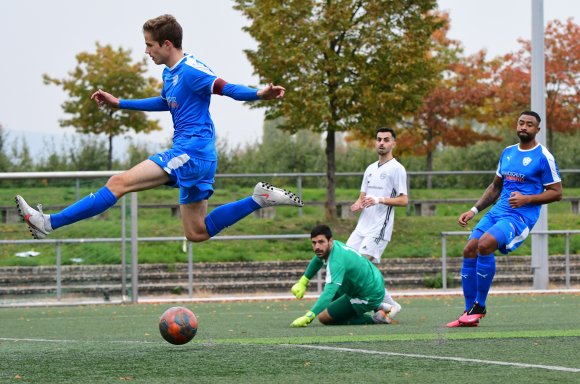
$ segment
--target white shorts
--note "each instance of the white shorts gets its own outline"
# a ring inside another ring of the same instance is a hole
[[[376,264],[380,263],[382,254],[386,248],[389,242],[383,239],[379,239],[372,237],[364,237],[353,232],[348,239],[346,245],[356,250],[361,254],[368,257],[372,257],[371,261]]]

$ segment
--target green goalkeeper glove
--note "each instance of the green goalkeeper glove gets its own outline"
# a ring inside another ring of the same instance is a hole
[[[291,289],[291,293],[298,299],[304,298],[303,297],[307,289],[307,286],[309,282],[309,279],[304,276],[302,276],[297,283],[293,285]]]
[[[291,323],[291,327],[305,327],[313,321],[316,316],[312,311],[308,311],[305,315],[296,319]]]

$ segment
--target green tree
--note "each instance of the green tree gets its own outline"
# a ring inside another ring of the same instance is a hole
[[[24,137],[20,137],[19,141],[17,137],[12,145],[12,150],[11,159],[13,167],[13,171],[18,172],[27,172],[34,171],[34,162],[31,155],[29,145]]]
[[[336,217],[335,198],[335,133],[341,131],[373,131],[379,126],[396,122],[403,114],[413,112],[421,103],[422,98],[431,87],[436,71],[428,54],[433,32],[442,24],[431,13],[436,7],[436,0],[401,0],[395,1],[373,0],[291,0],[287,1],[267,0],[236,0],[236,6],[252,23],[244,29],[258,42],[257,50],[247,50],[246,54],[263,82],[273,82],[287,87],[285,100],[268,105],[267,118],[285,118],[278,128],[294,132],[304,129],[325,133],[327,186],[326,217],[332,219]],[[267,105],[259,102],[258,107]]]
[[[324,165],[324,155],[321,145],[320,133],[303,130],[292,133],[276,129],[280,119],[265,121],[263,129],[262,142],[232,149],[227,146],[227,142],[218,140],[216,145],[219,157],[218,173],[299,173],[319,171]],[[254,183],[250,180],[237,179],[235,183],[239,186],[247,187]],[[277,178],[277,182],[286,183],[294,183],[296,178],[284,179]],[[228,184],[228,180],[220,180],[220,185]]]
[[[46,74],[43,75],[45,84],[53,84],[61,87],[69,95],[69,99],[61,105],[65,113],[72,115],[70,119],[64,119],[59,122],[62,127],[74,127],[77,132],[85,134],[103,134],[107,136],[108,142],[108,158],[107,169],[112,169],[113,161],[113,137],[132,131],[139,133],[145,133],[161,129],[157,120],[149,120],[145,112],[105,108],[98,108],[95,102],[90,99],[91,94],[98,89],[103,89],[113,94],[126,98],[136,99],[150,97],[158,94],[162,85],[154,78],[144,76],[147,69],[146,59],[133,63],[130,56],[131,51],[120,48],[115,51],[110,45],[102,46],[97,41],[95,53],[82,52],[76,56],[77,62],[75,69],[68,73],[68,77],[61,79],[53,78]]]
[[[71,170],[78,171],[88,170],[93,171],[111,169],[107,166],[110,164],[107,160],[107,144],[105,140],[101,140],[91,135],[82,135],[74,138],[68,151]]]
[[[6,153],[7,147],[8,134],[5,131],[2,125],[0,123],[0,172],[7,172],[11,169],[12,165],[10,160]]]
[[[125,152],[125,158],[121,159],[121,164],[124,169],[128,169],[132,167],[146,159],[152,154],[160,151],[157,145],[144,142],[137,141],[133,139],[129,139],[129,143]]]
[[[322,153],[320,134],[305,130],[300,130],[293,132],[282,131],[278,129],[278,125],[282,123],[282,119],[264,122],[262,144],[259,149],[258,158],[261,167],[264,172],[297,173],[311,172],[324,166],[324,158],[319,155]]]
[[[54,139],[48,140],[44,140],[43,145],[43,152],[36,166],[37,171],[43,172],[60,171],[69,171],[69,161],[68,157],[69,151],[66,145],[69,141],[65,135],[65,140],[60,144],[60,148],[57,148]]]

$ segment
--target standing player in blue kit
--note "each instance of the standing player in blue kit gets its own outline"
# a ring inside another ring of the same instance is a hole
[[[494,252],[499,249],[503,254],[513,251],[526,239],[539,217],[541,205],[561,200],[563,194],[561,180],[556,162],[552,155],[544,146],[537,142],[535,138],[540,129],[540,116],[534,111],[524,111],[519,116],[516,127],[520,143],[505,148],[501,156],[495,177],[475,206],[459,216],[458,222],[463,228],[479,212],[498,201],[473,229],[463,253],[464,258],[461,272],[466,311],[458,319],[447,324],[448,327],[477,326],[486,313],[486,300],[496,270]]]
[[[208,200],[213,193],[213,185],[217,162],[217,153],[215,147],[215,128],[209,112],[210,101],[213,94],[223,95],[242,101],[281,99],[286,89],[271,84],[260,90],[229,83],[215,75],[206,65],[191,55],[184,53],[182,47],[182,28],[172,15],[163,15],[146,22],[143,26],[146,52],[156,64],[165,66],[163,73],[163,88],[160,96],[136,100],[120,99],[102,90],[96,91],[91,97],[100,106],[145,111],[170,111],[174,126],[173,145],[171,149],[154,155],[127,171],[111,177],[105,186],[58,213],[48,215],[43,213],[40,204],[38,210],[32,209],[20,195],[15,196],[17,205],[34,238],[42,239],[56,229],[99,214],[113,206],[120,197],[130,192],[146,190],[162,185],[180,188],[180,209],[185,236],[189,241],[198,242],[206,240],[260,208],[277,205],[303,206],[302,201],[292,193],[261,182],[256,185],[252,196],[219,207],[207,214]]]

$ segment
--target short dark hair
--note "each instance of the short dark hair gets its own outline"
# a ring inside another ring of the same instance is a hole
[[[165,40],[169,40],[176,49],[181,49],[182,45],[183,32],[181,26],[173,16],[168,14],[165,14],[149,20],[144,23],[142,31],[150,33],[153,40],[162,45]]]
[[[390,132],[394,140],[395,138],[396,140],[396,135],[395,131],[391,128],[385,127],[380,127],[382,128],[378,128],[376,132],[375,137],[381,132]]]
[[[329,226],[324,224],[322,224],[314,227],[311,231],[311,239],[320,235],[324,235],[327,240],[329,240],[333,237],[332,232]]]
[[[535,112],[530,110],[527,110],[520,113],[520,116],[525,115],[534,117],[537,121],[538,125],[541,123],[541,119],[539,114]]]

